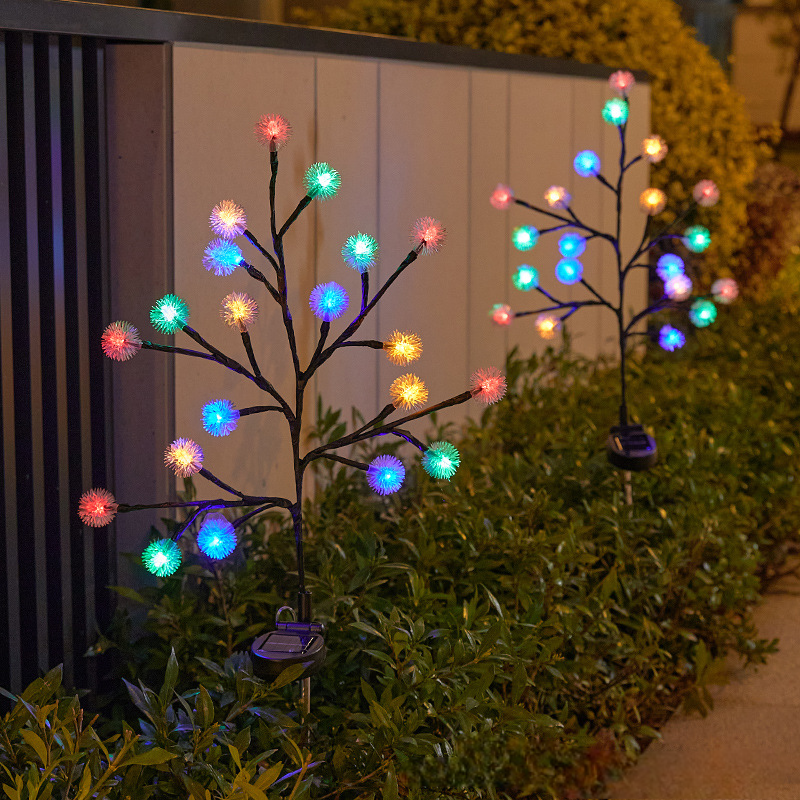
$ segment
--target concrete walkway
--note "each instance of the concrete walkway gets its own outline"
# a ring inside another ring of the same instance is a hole
[[[738,659],[729,659],[730,684],[713,689],[714,708],[706,718],[676,714],[662,730],[663,739],[652,743],[635,767],[619,782],[610,786],[605,796],[614,800],[800,800],[800,579],[790,575],[773,584],[753,616],[761,638],[779,638],[779,652],[769,657],[766,665],[743,670]]]

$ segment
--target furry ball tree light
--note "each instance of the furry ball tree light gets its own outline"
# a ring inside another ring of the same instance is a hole
[[[563,301],[540,285],[538,268],[527,264],[520,265],[513,277],[514,286],[521,291],[535,290],[546,298],[547,304],[534,310],[514,311],[508,304],[497,304],[490,310],[492,321],[499,326],[509,326],[515,318],[534,316],[535,329],[545,339],[552,339],[566,320],[582,307],[603,306],[615,315],[618,335],[620,388],[619,425],[612,426],[606,452],[611,463],[628,471],[647,469],[655,463],[657,455],[656,441],[638,424],[631,424],[628,417],[626,361],[629,338],[652,334],[636,331],[637,324],[650,315],[668,308],[688,308],[690,321],[697,327],[705,327],[713,322],[717,314],[716,303],[731,303],[739,293],[735,281],[725,277],[712,284],[710,296],[692,297],[693,280],[686,274],[684,261],[672,245],[679,245],[691,253],[702,253],[711,243],[710,232],[701,225],[690,225],[681,234],[676,230],[697,208],[715,205],[720,193],[712,180],[701,180],[694,188],[693,201],[670,223],[656,230],[652,220],[666,208],[667,197],[660,189],[648,188],[639,197],[640,208],[645,215],[645,223],[639,244],[633,252],[624,254],[621,244],[623,183],[627,171],[639,162],[656,164],[666,156],[668,148],[661,136],[651,135],[643,140],[640,153],[628,158],[626,134],[629,106],[628,96],[635,83],[633,73],[619,70],[610,77],[609,84],[616,95],[601,109],[604,121],[618,130],[620,147],[616,179],[610,180],[602,175],[600,157],[590,149],[578,152],[572,165],[580,177],[596,179],[613,194],[616,206],[616,225],[612,233],[597,229],[582,220],[574,210],[569,192],[562,186],[552,186],[544,192],[545,208],[517,198],[509,186],[499,184],[489,199],[495,208],[506,209],[515,203],[542,215],[555,223],[544,229],[524,224],[512,231],[512,244],[522,252],[533,249],[541,235],[561,231],[558,247],[562,257],[555,266],[555,277],[563,286],[582,285],[588,294],[582,300]],[[618,291],[614,300],[603,296],[584,276],[580,258],[590,240],[605,241],[613,249]],[[667,251],[657,260],[656,273],[663,282],[663,296],[640,311],[626,313],[626,283],[638,269],[650,270],[652,257],[659,250]],[[685,333],[670,325],[663,325],[657,335],[660,346],[671,353],[685,344]]]
[[[339,453],[352,445],[386,435],[401,438],[422,451],[422,466],[433,478],[450,479],[461,461],[456,447],[448,442],[422,443],[406,426],[437,411],[473,400],[487,405],[499,401],[506,391],[505,377],[495,368],[475,371],[468,389],[446,400],[427,406],[428,391],[422,380],[410,372],[398,376],[389,387],[390,401],[371,421],[304,452],[301,447],[303,411],[311,377],[343,348],[357,347],[382,350],[394,366],[403,367],[420,356],[423,344],[415,333],[394,330],[384,341],[356,338],[360,327],[397,279],[421,256],[435,254],[445,242],[445,229],[431,216],[416,220],[411,231],[411,249],[379,289],[371,294],[369,272],[376,262],[379,244],[370,236],[360,232],[348,237],[341,250],[344,263],[360,273],[361,293],[354,304],[343,287],[334,281],[320,283],[310,293],[308,308],[290,311],[287,288],[292,276],[286,262],[286,238],[294,222],[313,201],[335,197],[341,180],[337,171],[324,162],[312,165],[305,174],[306,193],[282,225],[276,221],[275,201],[280,151],[292,135],[288,122],[280,115],[267,115],[256,124],[256,136],[269,152],[270,175],[269,192],[271,250],[264,246],[249,228],[245,211],[232,201],[222,201],[211,211],[210,224],[214,237],[205,249],[203,265],[222,278],[243,269],[279,309],[291,355],[295,384],[292,396],[286,396],[262,373],[248,332],[258,315],[258,300],[245,293],[231,292],[221,301],[221,320],[240,334],[246,362],[221,352],[188,323],[189,309],[182,298],[169,294],[155,302],[149,317],[152,325],[163,334],[184,333],[201,349],[144,341],[131,323],[115,321],[103,332],[101,345],[108,358],[125,362],[145,348],[215,362],[258,387],[267,396],[266,404],[240,408],[230,399],[213,400],[200,409],[204,428],[212,436],[237,438],[253,414],[276,414],[284,419],[291,443],[294,490],[291,496],[252,496],[232,486],[210,471],[198,442],[180,437],[166,447],[164,462],[179,477],[198,475],[224,492],[220,498],[141,505],[120,504],[107,489],[91,489],[81,497],[78,514],[88,526],[107,526],[116,514],[155,508],[187,509],[187,517],[170,537],[151,542],[142,554],[143,565],[156,576],[171,576],[183,560],[179,541],[184,533],[195,530],[198,547],[210,560],[224,558],[236,548],[236,530],[249,519],[271,509],[282,509],[291,516],[295,542],[298,581],[296,622],[276,622],[277,629],[256,639],[252,648],[257,671],[271,675],[292,664],[303,664],[303,678],[318,670],[325,656],[321,626],[312,622],[311,595],[306,588],[304,561],[303,482],[309,466],[324,458],[364,471],[367,484],[380,496],[396,492],[403,484],[406,466],[394,455],[379,455],[367,464]],[[303,367],[296,340],[294,318],[301,313],[313,314],[320,322],[314,353]],[[246,261],[235,239],[244,236],[267,262],[269,276]],[[336,334],[332,327],[354,305],[356,309]],[[304,680],[304,710],[308,710],[308,683]],[[238,447],[250,446],[240,438]],[[407,412],[392,420],[397,411]]]

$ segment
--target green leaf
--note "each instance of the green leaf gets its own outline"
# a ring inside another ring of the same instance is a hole
[[[297,664],[284,668],[271,685],[271,689],[278,689],[293,682],[301,677],[305,671],[305,666],[302,664]]]
[[[241,730],[237,735],[234,741],[234,745],[240,753],[245,753],[250,746],[251,738],[250,729],[246,727]]]
[[[107,588],[126,598],[143,605],[149,605],[148,601],[138,592],[131,588],[126,586],[108,586]]]
[[[255,785],[262,790],[269,788],[278,779],[283,768],[282,764],[279,762],[270,767],[259,775]]]
[[[399,796],[398,791],[398,786],[393,763],[388,768],[385,782],[383,787],[382,800],[398,800]]]
[[[43,765],[48,765],[48,757],[46,743],[34,732],[24,728],[20,733],[22,737],[25,741],[34,751]]]
[[[202,729],[206,729],[213,723],[214,717],[214,708],[212,700],[207,690],[201,684],[196,700],[197,720],[198,726]]]
[[[171,701],[173,692],[177,682],[179,669],[177,659],[174,648],[172,648],[167,664],[164,683],[159,694],[159,699],[164,707]]]
[[[139,753],[126,760],[126,764],[151,765],[156,765],[164,763],[177,757],[177,755],[169,752],[160,747],[156,746]]]

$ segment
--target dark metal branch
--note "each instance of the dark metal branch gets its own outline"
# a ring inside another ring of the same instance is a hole
[[[184,521],[172,535],[172,540],[177,542],[186,530],[194,523],[198,516],[205,510],[199,507],[188,519]]]
[[[322,458],[341,463],[365,471],[369,468],[368,464],[351,459],[346,458],[338,455],[327,453],[323,453],[318,456],[318,458]]]
[[[224,490],[240,498],[244,497],[243,493],[231,487],[205,468],[204,467],[200,469],[198,474],[205,478]]]
[[[624,172],[637,163],[642,160],[643,156],[640,154],[635,157],[625,165],[623,166],[622,171]]]
[[[280,304],[281,298],[279,293],[262,272],[252,265],[245,263],[241,264],[252,278],[264,284],[267,289],[274,300]]]
[[[276,507],[274,503],[268,503],[268,504],[260,506],[243,515],[232,522],[234,529],[240,526],[249,519],[272,508]]]
[[[408,432],[403,430],[396,429],[391,432],[391,434],[403,439],[417,448],[424,453],[427,448],[421,441]]]
[[[142,341],[142,349],[149,349],[157,351],[173,353],[195,357],[213,361],[219,363],[216,357],[211,354],[173,346],[154,343],[149,341]]]
[[[220,508],[232,508],[252,506],[267,503],[273,506],[288,509],[292,507],[292,502],[286,498],[245,496],[237,500],[229,500],[219,499],[207,501],[167,502],[152,504],[119,504],[117,509],[118,513],[125,513],[142,510],[177,508],[194,508],[199,507],[203,509]]]
[[[254,354],[249,332],[246,330],[242,330],[241,335],[242,341],[252,368],[254,373],[257,378],[261,378],[262,375]]]
[[[366,308],[368,300],[369,288],[369,276],[368,271],[365,270],[361,275],[361,292],[362,296],[361,303],[361,307],[362,313]]]
[[[287,231],[296,220],[305,208],[315,199],[309,195],[305,195],[300,201],[294,210],[283,225],[278,233],[278,238],[282,238]]]
[[[369,347],[375,349],[384,349],[385,343],[379,340],[354,340],[340,343],[337,347]]]
[[[553,306],[545,307],[528,311],[514,312],[514,317],[521,317],[553,311],[560,311],[569,308],[573,309],[570,314],[579,308],[590,306],[599,306],[601,305],[610,307],[606,301],[594,300],[585,300],[583,301],[575,301],[560,303]]]
[[[272,411],[283,411],[282,406],[270,405],[265,406],[257,406],[247,407],[239,410],[239,417],[254,414]]]
[[[273,255],[260,244],[252,232],[246,229],[243,234],[251,243],[271,264],[276,271],[278,270],[278,265]]]
[[[388,289],[407,267],[418,258],[418,253],[412,249],[405,258],[370,301],[332,344],[327,347],[319,356],[314,366],[315,370],[320,367],[333,353],[345,341],[356,332],[366,317],[379,301]]]

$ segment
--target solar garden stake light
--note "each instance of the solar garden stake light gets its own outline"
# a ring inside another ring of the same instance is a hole
[[[598,180],[614,196],[616,211],[615,229],[609,233],[585,223],[573,209],[571,195],[563,186],[551,186],[544,192],[545,208],[517,198],[509,186],[499,184],[489,199],[497,209],[508,209],[513,203],[535,211],[554,223],[542,230],[526,224],[513,230],[512,242],[519,251],[530,251],[542,235],[562,231],[558,244],[561,257],[555,267],[555,279],[565,286],[582,285],[586,294],[582,300],[563,301],[541,286],[538,268],[525,263],[518,267],[512,279],[517,290],[535,290],[545,298],[546,304],[533,310],[513,311],[508,304],[495,304],[490,313],[495,325],[508,326],[516,318],[535,316],[534,326],[543,339],[552,339],[565,321],[582,307],[597,306],[608,308],[616,317],[620,384],[619,424],[612,427],[607,442],[607,455],[612,464],[628,472],[650,468],[657,459],[657,445],[640,424],[632,424],[628,415],[626,359],[629,339],[636,336],[651,336],[635,329],[648,316],[667,308],[689,307],[689,320],[698,328],[709,326],[718,315],[715,303],[728,304],[738,296],[737,283],[728,277],[715,281],[708,296],[692,296],[693,282],[686,272],[683,258],[675,250],[682,248],[694,254],[704,252],[712,242],[708,228],[693,223],[679,234],[676,230],[697,208],[715,205],[720,193],[712,180],[702,180],[694,186],[693,201],[672,222],[657,229],[652,220],[665,209],[667,198],[662,190],[650,187],[640,194],[639,204],[646,217],[641,239],[633,252],[623,254],[621,242],[623,180],[628,170],[639,162],[657,164],[667,155],[667,145],[659,135],[645,137],[638,154],[629,159],[626,142],[630,91],[635,83],[633,74],[625,70],[613,73],[608,82],[618,96],[609,100],[602,109],[602,118],[619,132],[620,150],[615,180],[602,175],[600,157],[590,149],[578,152],[572,165],[579,176]],[[616,267],[616,296],[612,299],[603,295],[585,278],[580,258],[591,239],[607,243],[612,248]],[[638,312],[626,314],[626,282],[639,269],[651,270],[651,257],[659,250],[664,250],[655,269],[663,284],[663,296]],[[665,323],[657,333],[660,346],[670,352],[682,347],[686,340],[682,330]],[[631,502],[629,474],[625,493]]]
[[[275,630],[258,637],[251,647],[256,673],[265,676],[275,675],[288,666],[303,664],[303,713],[310,711],[309,676],[320,668],[325,657],[323,626],[313,621],[311,595],[306,587],[304,558],[303,483],[307,468],[322,458],[365,471],[367,484],[380,496],[396,492],[403,484],[406,466],[395,455],[382,454],[367,463],[339,454],[344,448],[382,436],[400,437],[422,451],[422,467],[436,479],[450,479],[459,466],[460,456],[454,444],[442,441],[425,444],[408,430],[408,425],[437,411],[473,400],[487,405],[499,401],[506,391],[505,376],[494,367],[476,370],[466,391],[427,407],[428,391],[423,381],[411,373],[399,375],[388,388],[391,400],[376,416],[358,428],[303,452],[301,445],[303,412],[308,385],[316,372],[346,346],[382,350],[394,365],[401,367],[421,356],[422,343],[415,333],[395,330],[383,340],[358,339],[358,330],[399,276],[422,255],[436,254],[446,238],[442,224],[430,217],[419,218],[411,229],[411,249],[377,291],[370,293],[369,269],[375,265],[379,246],[373,237],[359,232],[346,239],[341,251],[344,263],[360,273],[361,291],[351,319],[335,334],[331,326],[346,314],[351,301],[345,289],[336,282],[319,283],[310,293],[308,312],[320,321],[314,353],[303,367],[288,299],[288,285],[293,276],[286,263],[287,234],[298,217],[315,200],[334,198],[342,181],[338,172],[323,161],[312,165],[305,174],[305,194],[281,226],[276,221],[275,201],[280,149],[290,140],[291,126],[281,115],[264,115],[256,125],[256,136],[269,152],[270,175],[269,196],[271,249],[263,245],[248,227],[245,211],[231,200],[222,201],[211,211],[210,224],[214,237],[205,249],[203,265],[221,279],[243,269],[279,309],[291,356],[295,383],[293,397],[286,396],[262,373],[248,331],[258,316],[258,301],[247,293],[231,292],[221,300],[221,320],[239,335],[247,360],[240,361],[223,352],[188,324],[189,308],[184,300],[170,293],[158,300],[150,311],[150,321],[161,334],[184,333],[201,349],[144,341],[130,322],[115,321],[104,330],[101,345],[108,358],[123,362],[145,349],[216,362],[259,388],[266,396],[266,404],[242,408],[226,397],[206,403],[200,411],[205,432],[214,437],[233,436],[249,416],[273,413],[283,418],[291,442],[294,491],[290,496],[255,496],[239,490],[212,472],[205,463],[200,443],[180,437],[166,447],[164,462],[179,477],[201,476],[224,493],[218,498],[133,505],[118,502],[107,489],[95,488],[83,493],[77,510],[82,521],[91,526],[106,526],[119,513],[158,508],[187,510],[187,517],[170,536],[150,543],[142,554],[144,567],[161,578],[173,574],[183,560],[179,541],[185,532],[194,531],[202,559],[225,559],[237,545],[236,530],[253,517],[271,509],[283,509],[291,518],[296,548],[297,602],[292,621],[279,620],[284,608],[278,611]],[[266,261],[268,275],[246,261],[235,240],[243,235]],[[399,419],[389,419],[399,410],[405,412]]]

